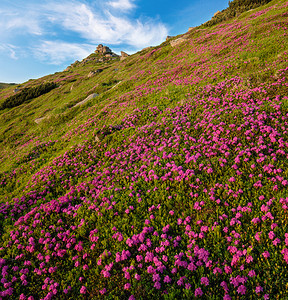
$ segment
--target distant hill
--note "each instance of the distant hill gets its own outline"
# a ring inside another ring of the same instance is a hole
[[[170,38],[157,47],[148,47],[130,56],[122,52],[120,57],[102,45],[82,61],[76,61],[63,71],[0,90],[0,299],[86,299],[177,299],[288,299],[288,37],[288,0],[236,0],[229,3],[229,9],[215,15],[213,22],[190,29],[186,33]]]
[[[0,81],[0,89],[6,88],[12,86],[17,84],[15,83],[1,83]]]

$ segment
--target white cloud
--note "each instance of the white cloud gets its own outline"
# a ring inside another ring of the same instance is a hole
[[[102,43],[115,44],[126,43],[137,48],[160,43],[167,36],[168,32],[164,24],[150,19],[144,22],[127,18],[125,15],[117,16],[113,15],[108,9],[101,13],[94,12],[91,7],[79,2],[74,2],[70,3],[59,3],[54,5],[49,8],[51,14],[54,18],[54,22],[57,24],[61,24],[62,28],[78,33],[82,37],[94,43]]]
[[[125,46],[130,49],[138,50],[144,47],[161,43],[169,33],[166,26],[158,20],[151,19],[140,20],[129,17],[128,12],[137,7],[133,4],[134,0],[112,0],[107,2],[95,1],[90,5],[88,1],[80,0],[64,0],[60,1],[52,0],[46,0],[44,3],[36,0],[27,1],[17,0],[21,5],[12,5],[6,8],[0,8],[0,27],[1,29],[0,36],[3,43],[9,44],[22,45],[17,50],[22,52],[28,49],[34,48],[33,53],[39,58],[43,60],[48,59],[49,63],[59,64],[64,61],[81,58],[88,55],[90,50],[91,44],[94,44],[93,51],[97,44],[101,43],[110,45],[113,51],[113,45],[124,45],[123,49],[125,52]],[[11,47],[6,49],[13,58],[17,56],[16,50]],[[82,42],[89,46],[88,48],[78,43]],[[75,37],[74,43],[71,43],[71,37]]]
[[[7,44],[0,44],[0,52],[5,52],[3,53],[7,55],[11,58],[16,60],[19,58],[16,55],[16,51],[15,51],[17,47],[13,46],[15,45]]]
[[[118,1],[113,1],[106,3],[115,9],[124,10],[124,11],[126,10],[130,10],[136,6],[131,2],[133,1],[125,0],[116,0]]]
[[[71,59],[80,60],[86,57],[90,54],[96,49],[94,45],[73,44],[60,41],[43,41],[40,45],[33,49],[34,55],[41,60],[47,62],[51,64],[59,65],[66,62],[66,61]]]
[[[47,12],[53,16],[53,23],[60,26],[64,29],[80,34],[84,38],[93,42],[100,38],[102,40],[106,42],[111,39],[111,32],[112,32],[110,24],[104,19],[99,15],[98,17],[87,5],[77,2],[71,3],[58,3],[50,7],[47,7]]]
[[[41,24],[40,20],[37,15],[37,10],[30,10],[26,8],[21,11],[0,10],[1,20],[0,18],[1,35],[11,32],[15,32],[17,34],[22,34],[24,33],[36,35],[42,35],[42,31]]]

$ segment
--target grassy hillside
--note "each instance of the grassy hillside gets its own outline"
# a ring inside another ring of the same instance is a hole
[[[88,59],[75,63],[65,71],[21,84],[16,98],[12,87],[0,91],[0,233],[0,267],[1,271],[0,298],[11,299],[189,299],[200,297],[207,299],[288,299],[287,265],[288,261],[288,192],[288,152],[288,48],[287,29],[288,1],[274,0],[265,5],[213,26],[199,27],[171,39],[156,47],[144,49],[122,61],[118,58],[102,61]],[[36,91],[37,98],[26,98],[26,93]],[[170,43],[178,39],[182,42],[172,48]],[[56,87],[48,92],[43,85]],[[13,101],[13,108],[2,105]],[[99,70],[93,76],[89,72]]]
[[[0,89],[3,89],[11,86],[12,85],[17,85],[14,83],[1,83],[0,81]]]

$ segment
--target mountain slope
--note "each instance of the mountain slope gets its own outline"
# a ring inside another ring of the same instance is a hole
[[[17,85],[14,83],[1,83],[0,81],[0,89],[2,89],[8,87],[12,85]]]
[[[156,47],[144,49],[122,61],[116,58],[99,61],[99,57],[75,63],[65,71],[23,83],[20,93],[26,88],[34,91],[44,84],[55,82],[57,87],[34,99],[25,99],[17,106],[0,110],[0,155],[1,159],[0,192],[1,197],[0,212],[1,235],[0,262],[2,273],[1,296],[16,299],[32,296],[36,299],[79,299],[83,298],[156,299],[189,299],[201,296],[205,299],[257,298],[287,298],[288,229],[287,224],[287,178],[288,82],[287,1],[275,1],[215,26],[195,28]],[[12,88],[0,91],[0,105],[15,94]]]

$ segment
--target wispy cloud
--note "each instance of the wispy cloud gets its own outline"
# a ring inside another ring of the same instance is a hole
[[[0,14],[1,16],[0,21],[1,31],[0,36],[3,35],[8,34],[12,32],[18,35],[23,34],[42,35],[42,27],[41,22],[37,14],[36,8],[30,11],[27,7],[22,10],[16,9],[8,9],[4,10],[4,9],[0,10]]]
[[[113,1],[106,3],[115,9],[124,10],[130,10],[135,7],[135,6],[132,1],[126,0],[120,0],[116,1]]]
[[[125,43],[131,46],[137,47],[143,47],[149,44],[156,44],[161,42],[167,34],[167,29],[162,23],[151,19],[144,21],[129,19],[125,14],[115,16],[108,8],[99,12],[95,11],[87,5],[79,2],[66,3],[61,2],[49,7],[47,10],[54,18],[54,23],[59,25],[67,30],[77,33],[83,38],[94,43],[103,42],[101,43],[116,44]],[[119,6],[122,1],[109,2]],[[124,1],[128,5],[128,4],[133,5],[128,1]]]
[[[19,58],[16,55],[16,49],[18,48],[13,45],[9,44],[0,44],[0,52],[1,52],[7,55],[11,58],[16,60],[17,59]]]
[[[86,45],[96,44],[103,43],[112,46],[123,45],[130,49],[138,50],[145,46],[158,44],[164,40],[168,33],[166,26],[158,20],[153,18],[143,20],[132,18],[130,12],[137,8],[133,0],[112,0],[107,2],[97,1],[89,3],[87,0],[66,0],[62,1],[48,0],[44,2],[39,2],[35,0],[27,1],[15,0],[22,5],[14,5],[4,8],[0,8],[0,26],[1,30],[0,35],[4,43],[16,44],[21,40],[22,49],[26,47],[27,51],[33,48],[33,52],[36,57],[42,60],[46,59],[51,63],[58,64],[75,58],[82,58],[89,54],[90,49],[80,44],[81,40]],[[10,55],[18,56],[14,48],[10,48]],[[72,36],[75,40],[71,43]],[[13,42],[10,40],[13,36]]]
[[[88,45],[68,43],[60,41],[43,41],[40,45],[32,49],[34,55],[42,61],[45,61],[51,64],[60,65],[68,60],[73,59],[77,60],[87,56],[95,49],[95,45]]]

